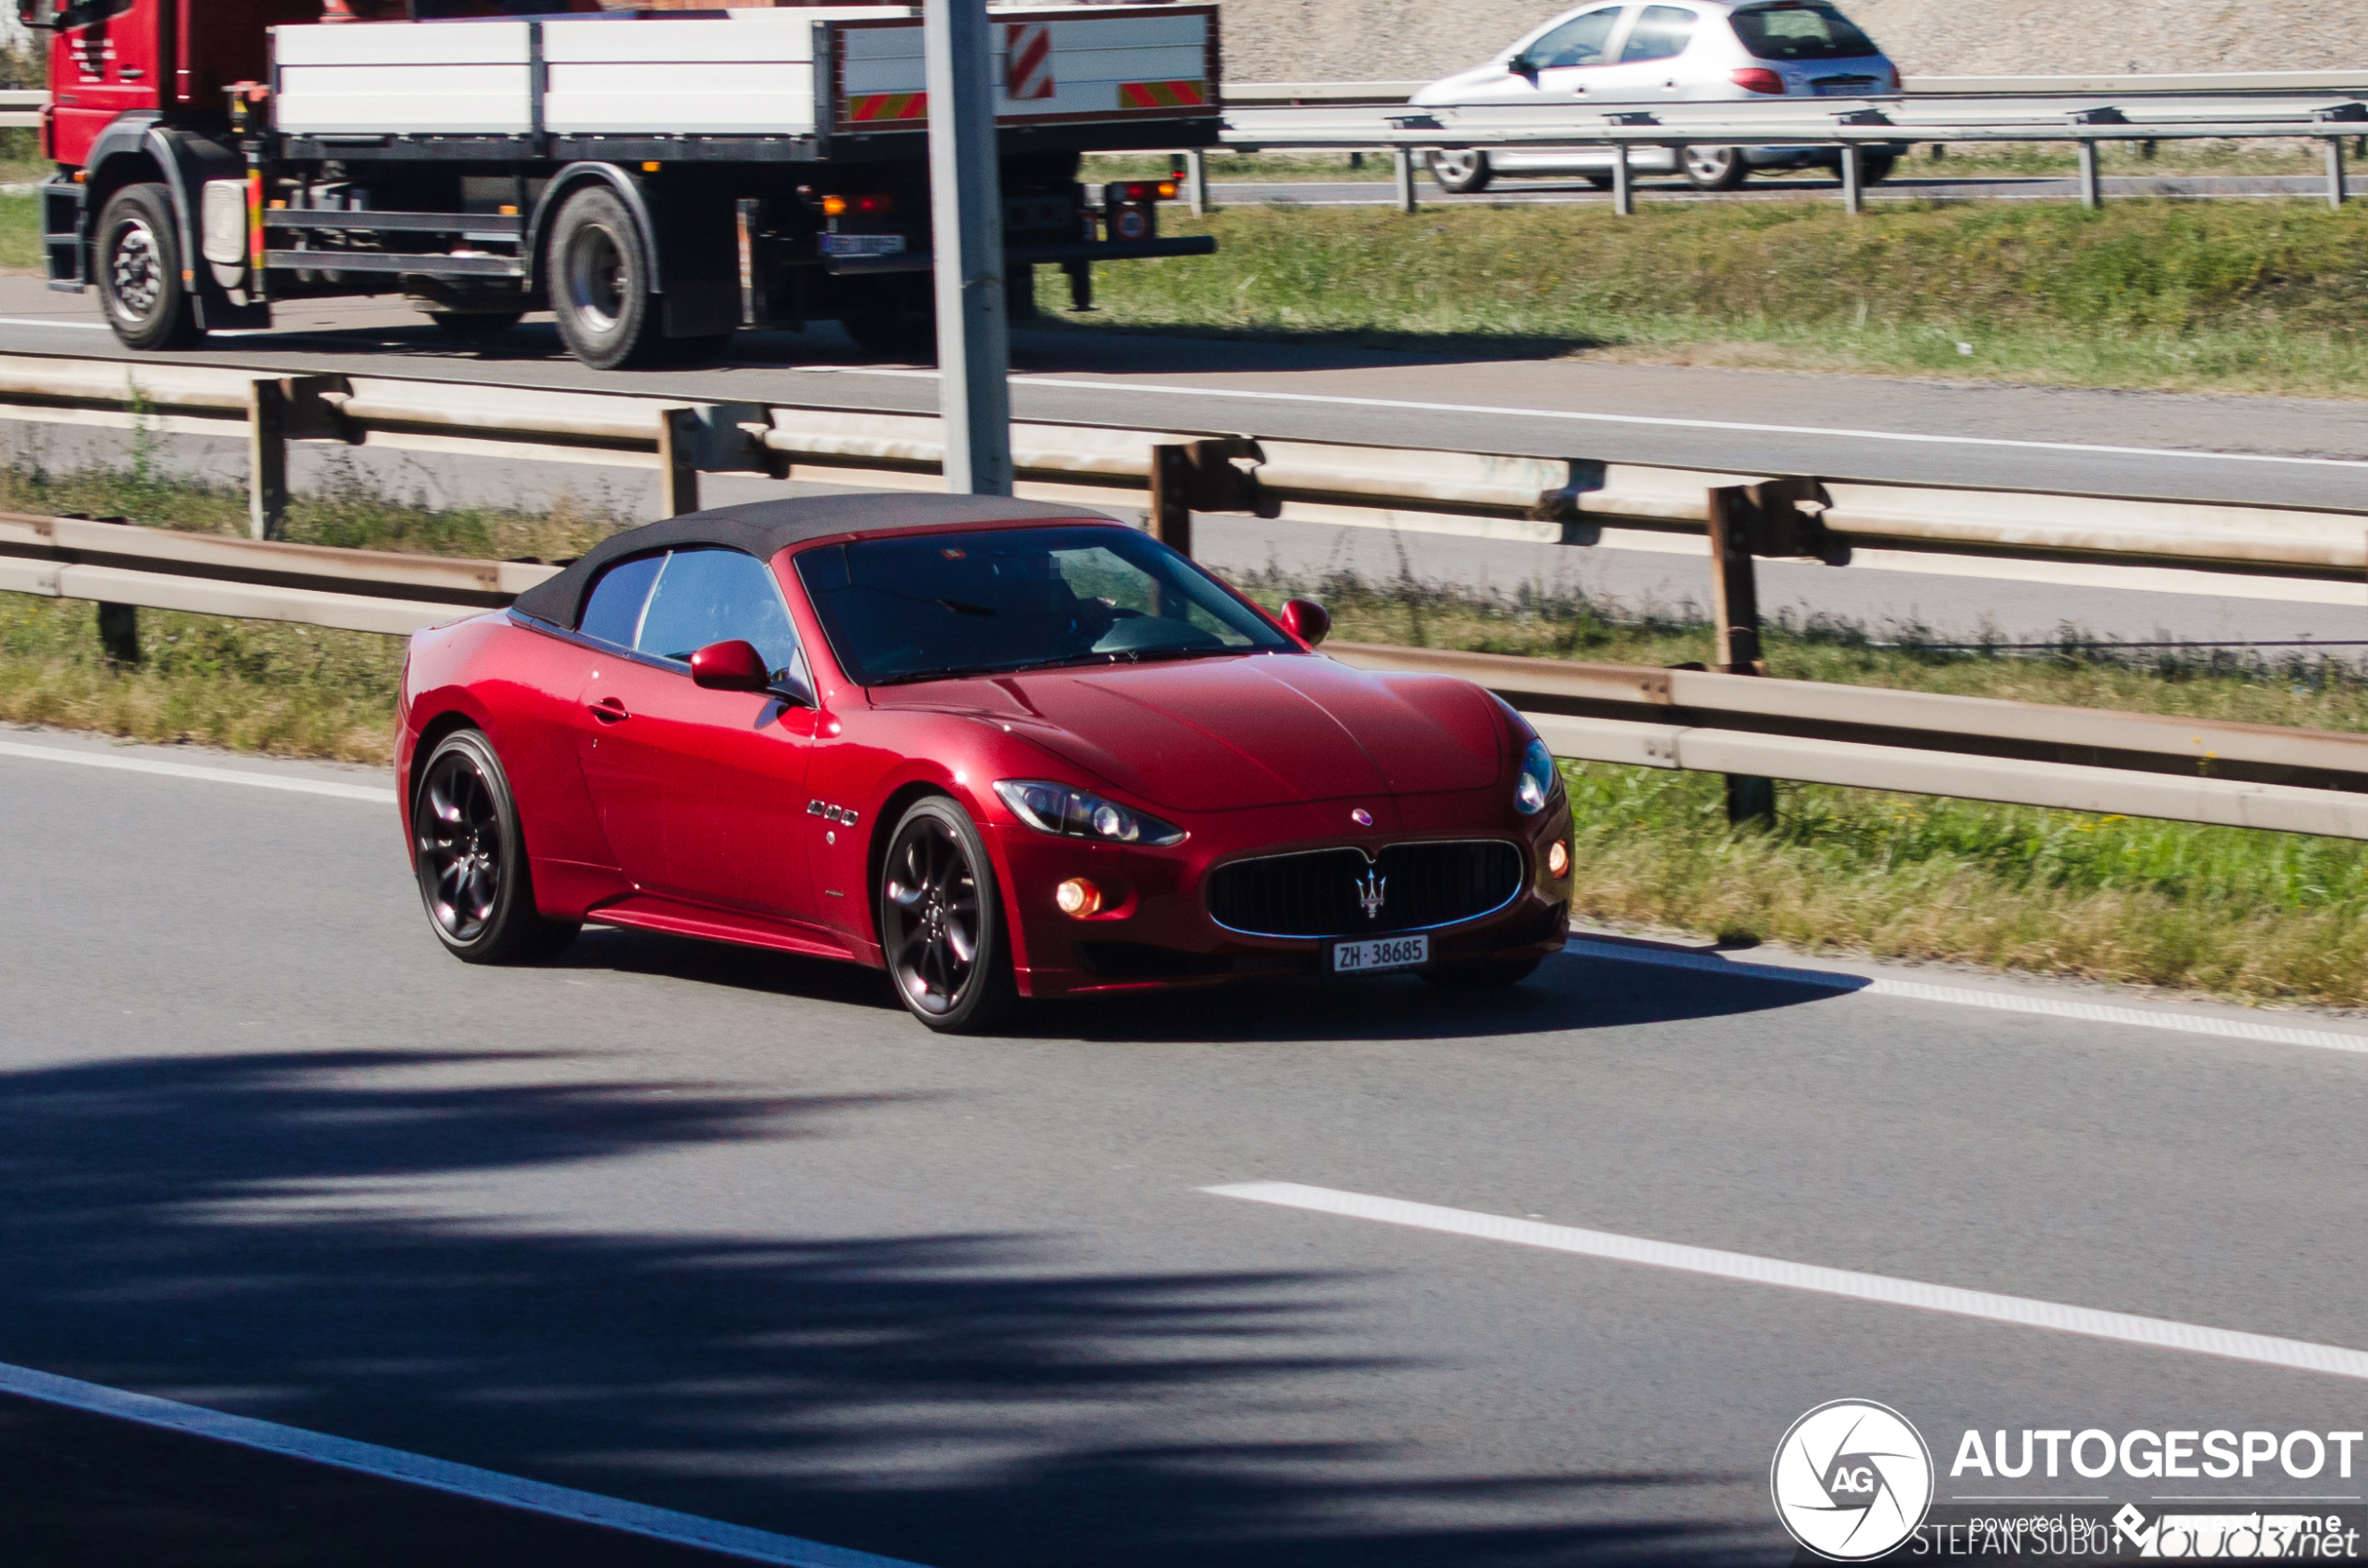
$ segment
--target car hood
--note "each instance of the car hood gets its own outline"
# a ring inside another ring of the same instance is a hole
[[[1031,673],[965,681],[961,708],[989,716],[1137,799],[1174,811],[1211,811],[1387,793],[1407,794],[1480,789],[1497,781],[1502,770],[1504,725],[1494,698],[1469,683],[1448,677],[1370,673],[1325,658],[1283,654]]]

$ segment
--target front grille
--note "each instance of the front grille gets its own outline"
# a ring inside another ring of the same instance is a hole
[[[1207,877],[1207,906],[1217,924],[1246,934],[1312,937],[1408,931],[1447,925],[1489,913],[1509,901],[1521,889],[1523,860],[1516,846],[1499,840],[1391,845],[1370,863],[1362,852],[1346,848],[1247,860],[1218,867]],[[1379,905],[1370,915],[1365,903],[1377,893]]]

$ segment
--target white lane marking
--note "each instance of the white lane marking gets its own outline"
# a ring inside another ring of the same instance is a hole
[[[108,330],[105,323],[48,318],[23,318],[0,316],[0,325],[19,325],[47,327],[53,326],[79,330]]]
[[[1900,443],[2217,461],[2368,470],[2368,460],[2226,452],[1796,425],[1365,397],[1348,395],[1183,386],[1162,383],[1013,375],[1014,385],[1103,392],[1118,392],[1182,397],[1273,402],[1750,433],[1798,435]],[[805,367],[803,374],[936,379],[936,370],[819,365]]]
[[[2221,1038],[2368,1054],[2368,1036],[2287,1026],[2206,1015],[2146,1010],[1811,970],[1733,962],[1706,955],[1574,939],[1563,949],[1587,957],[1774,981],[1853,994],[1866,994],[2088,1022],[2113,1024]]]
[[[175,763],[0,741],[1,756],[320,795],[385,805],[396,804],[397,796],[392,790],[244,771]]]
[[[915,1568],[903,1561],[373,1445],[0,1363],[0,1393],[371,1476],[542,1515],[733,1555],[748,1561],[808,1568]]]
[[[1292,1183],[1255,1182],[1203,1188],[1202,1191],[1220,1196],[1728,1279],[2116,1341],[2147,1347],[2223,1357],[2292,1369],[2368,1380],[2368,1352],[1962,1288]]]

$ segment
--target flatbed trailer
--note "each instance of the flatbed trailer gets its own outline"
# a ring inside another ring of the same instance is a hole
[[[597,368],[699,362],[741,327],[794,329],[834,319],[868,350],[926,353],[933,333],[926,98],[920,11],[901,6],[738,7],[708,11],[585,11],[412,19],[409,7],[491,8],[506,0],[326,0],[405,7],[393,21],[321,21],[312,0],[21,0],[28,21],[49,30],[51,102],[41,134],[59,172],[42,186],[45,251],[52,287],[99,290],[109,325],[135,349],[183,349],[214,330],[268,326],[274,302],[335,296],[400,295],[457,337],[486,337],[547,308],[573,355]],[[1215,5],[990,6],[1007,293],[1015,320],[1033,314],[1037,268],[1065,271],[1074,305],[1090,305],[1095,263],[1209,253],[1213,240],[1158,233],[1158,204],[1177,193],[1173,180],[1080,183],[1085,151],[1187,149],[1218,143],[1218,34]]]

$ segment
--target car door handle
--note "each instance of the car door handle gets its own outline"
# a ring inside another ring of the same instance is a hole
[[[589,710],[596,719],[606,724],[613,724],[626,720],[631,716],[621,699],[612,695],[589,705]]]

